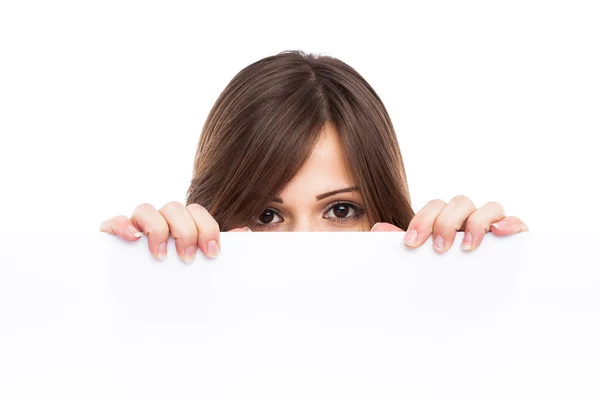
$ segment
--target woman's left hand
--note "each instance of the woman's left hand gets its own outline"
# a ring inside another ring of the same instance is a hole
[[[428,202],[414,217],[411,221],[404,237],[404,242],[407,246],[415,248],[421,246],[433,234],[433,249],[441,253],[447,251],[454,242],[457,231],[465,231],[464,238],[461,246],[463,250],[474,250],[480,245],[486,232],[490,231],[497,236],[505,236],[521,232],[528,231],[528,227],[518,218],[513,216],[505,216],[504,209],[499,203],[489,202],[477,209],[471,200],[465,196],[460,195],[455,197],[448,203],[438,199]],[[371,232],[396,231],[403,231],[398,227],[388,223],[377,223],[372,228]]]

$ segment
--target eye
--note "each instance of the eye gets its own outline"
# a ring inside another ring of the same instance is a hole
[[[257,224],[260,225],[267,225],[281,222],[283,220],[282,219],[275,210],[267,209],[263,211],[263,212],[258,218]],[[276,219],[278,218],[279,220]]]
[[[335,221],[340,223],[349,222],[353,221],[361,217],[364,213],[363,209],[357,205],[352,203],[346,202],[336,202],[326,212],[323,217],[327,219],[331,219]]]

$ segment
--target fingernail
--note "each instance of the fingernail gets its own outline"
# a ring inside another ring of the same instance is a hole
[[[143,234],[137,230],[134,226],[129,226],[128,229],[129,233],[135,237],[141,237]]]
[[[159,260],[166,260],[167,256],[167,244],[168,243],[164,242],[159,245],[159,247],[158,256]]]
[[[218,243],[214,240],[213,240],[209,242],[208,247],[208,253],[207,255],[212,258],[216,257],[219,253],[219,248]]]
[[[499,228],[504,227],[507,225],[507,221],[506,220],[502,220],[492,224],[495,228]]]
[[[194,244],[193,246],[189,246],[185,251],[183,259],[185,263],[190,263],[194,261],[196,254],[196,250],[197,248]]]
[[[461,247],[464,250],[468,250],[471,248],[472,242],[472,235],[470,232],[466,232],[464,235],[463,241]]]
[[[437,235],[434,240],[434,248],[435,250],[440,252],[444,250],[445,245],[445,241],[444,239],[441,235]]]
[[[376,227],[376,226],[380,224],[380,222],[379,222],[375,224],[374,224],[372,228],[371,227],[371,232],[373,232]]]
[[[411,229],[405,234],[404,239],[405,244],[406,244],[410,246],[414,246],[416,244],[418,236],[418,234],[415,230]]]

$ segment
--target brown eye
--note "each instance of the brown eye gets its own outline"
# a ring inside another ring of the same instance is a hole
[[[339,218],[343,218],[347,217],[350,211],[350,208],[346,205],[342,204],[338,204],[334,206],[333,205],[332,209],[335,216]]]
[[[348,221],[359,218],[363,215],[363,210],[358,206],[352,203],[344,202],[340,202],[332,205],[324,215],[323,218],[330,219],[336,221]]]
[[[277,218],[281,219],[274,210],[266,209],[261,215],[258,219],[259,220],[259,224],[270,224],[275,220],[273,219]],[[280,221],[275,221],[278,222]]]

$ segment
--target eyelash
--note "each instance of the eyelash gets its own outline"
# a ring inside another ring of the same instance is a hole
[[[329,205],[323,215],[327,214],[337,205],[343,205],[352,207],[354,210],[354,215],[350,217],[344,218],[340,218],[336,217],[332,218],[325,218],[331,220],[342,226],[353,222],[357,220],[363,216],[364,212],[363,208],[356,204],[352,202],[346,201],[335,201]],[[262,228],[272,226],[282,222],[277,223],[255,223],[254,227]],[[258,218],[266,211],[271,211],[275,213],[279,218],[283,220],[283,218],[279,215],[280,211],[276,209],[269,207],[264,210]]]

